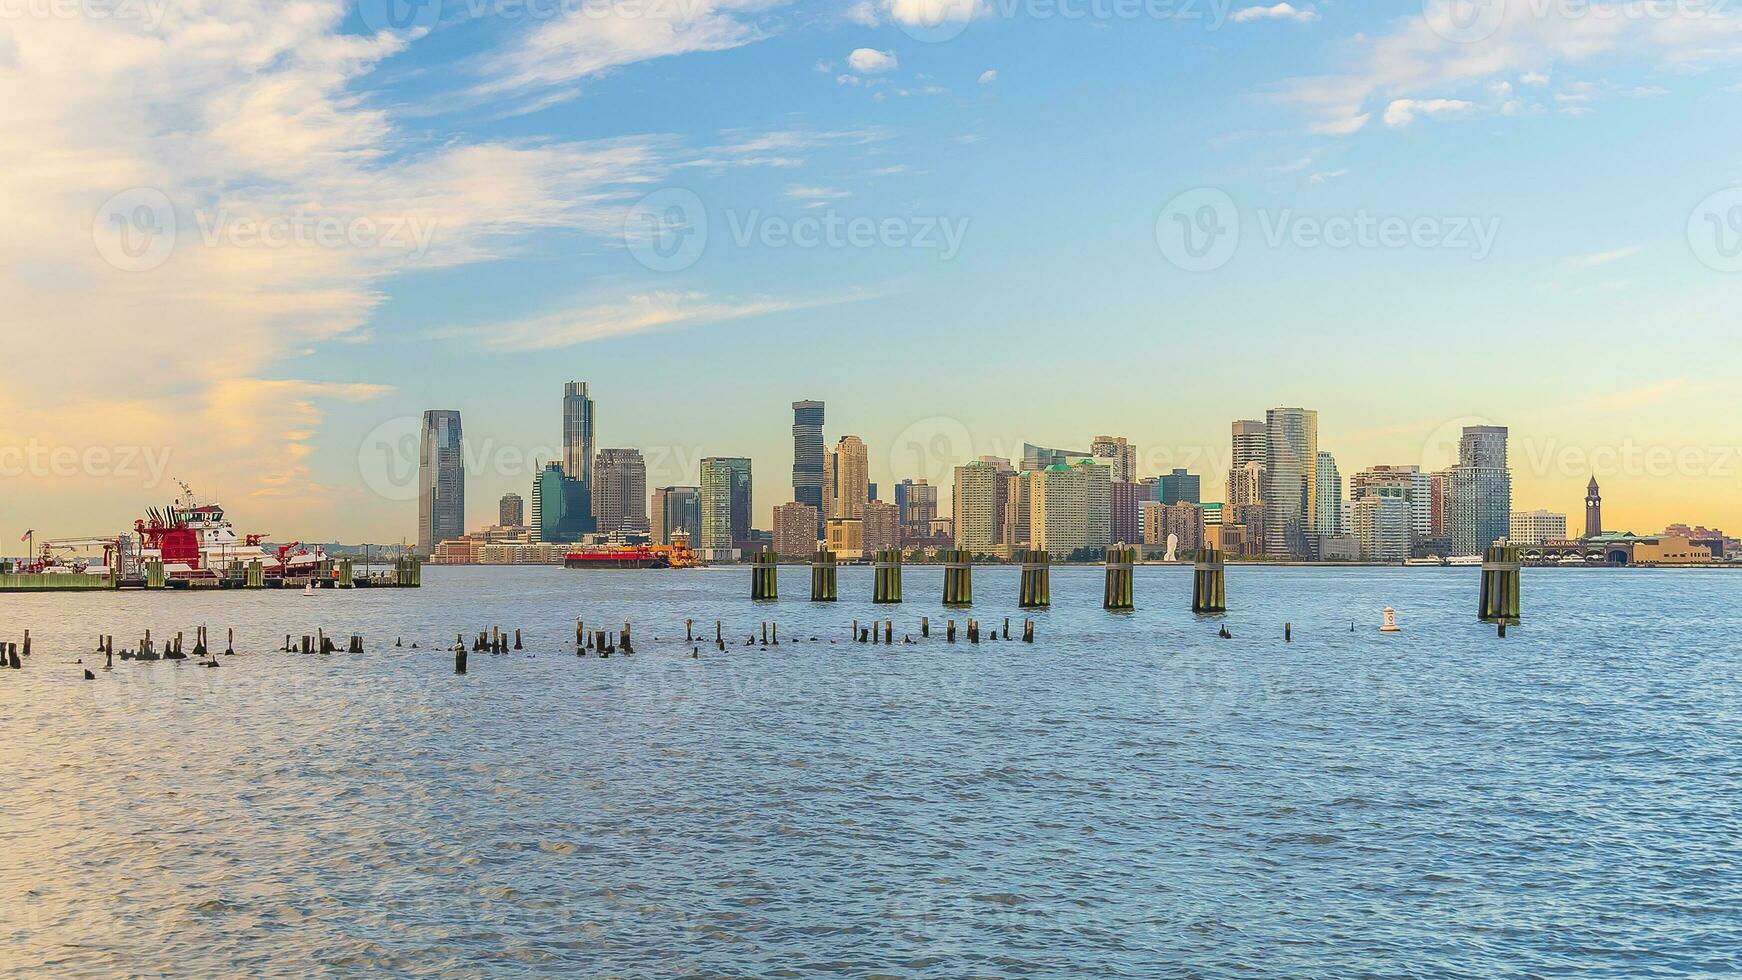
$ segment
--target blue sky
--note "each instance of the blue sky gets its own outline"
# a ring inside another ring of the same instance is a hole
[[[15,387],[5,434],[12,445],[155,447],[171,455],[167,469],[274,525],[312,537],[399,539],[416,517],[368,460],[373,444],[427,407],[461,408],[475,451],[471,523],[488,521],[497,494],[530,484],[530,466],[501,458],[554,446],[562,382],[590,380],[600,403],[600,440],[648,452],[654,485],[689,482],[701,454],[753,456],[759,521],[789,494],[789,401],[826,399],[830,434],[865,437],[875,480],[946,473],[955,456],[1124,434],[1146,450],[1146,472],[1184,463],[1218,484],[1230,421],[1281,403],[1319,408],[1322,442],[1349,473],[1367,464],[1425,462],[1447,426],[1487,420],[1513,426],[1518,506],[1577,511],[1588,469],[1598,470],[1617,518],[1653,531],[1669,520],[1742,523],[1734,406],[1741,199],[1724,195],[1742,182],[1742,17],[1722,8],[1528,2],[1253,5],[922,0],[830,4],[649,0],[639,6],[548,4],[534,17],[480,1],[398,9],[414,26],[391,30],[383,5],[238,2],[221,12],[143,0],[134,21],[25,19],[0,27],[0,85],[56,92],[1,111],[36,136],[8,190],[22,211],[6,277],[21,301],[5,342],[26,376],[51,373],[76,337],[93,373],[128,372],[168,344],[181,351],[173,383]],[[16,479],[7,523],[121,519],[161,495],[144,480],[87,471],[83,480],[31,471]],[[1212,220],[1226,249],[1210,269],[1169,245],[1180,220]],[[113,237],[141,215],[177,226],[169,249],[136,257]],[[327,244],[267,248],[245,232],[274,225],[342,225]],[[877,229],[867,241],[797,247],[784,237],[828,225]],[[667,263],[648,250],[658,229],[701,250]],[[1321,239],[1362,225],[1402,236],[1327,246]]]

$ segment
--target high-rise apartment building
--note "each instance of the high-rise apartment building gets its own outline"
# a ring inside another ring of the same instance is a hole
[[[1206,524],[1204,510],[1199,506],[1188,502],[1172,504],[1165,504],[1157,501],[1144,504],[1144,544],[1152,546],[1166,546],[1170,535],[1176,538],[1176,557],[1194,553],[1203,545]]]
[[[701,509],[701,529],[700,548],[706,555],[730,551],[749,539],[752,480],[751,460],[740,457],[710,457],[702,460],[700,485]]]
[[[419,510],[418,553],[430,557],[439,542],[460,537],[464,533],[465,511],[465,475],[460,412],[451,410],[430,410],[423,414],[421,449],[419,471]]]
[[[525,523],[524,500],[519,494],[507,493],[500,498],[498,525],[505,528],[523,527]]]
[[[1139,483],[1114,481],[1110,485],[1110,506],[1111,540],[1117,543],[1137,543],[1142,539],[1141,522],[1142,487]]]
[[[1304,558],[1309,555],[1306,538],[1316,527],[1317,491],[1317,412],[1312,410],[1281,407],[1267,411],[1265,424],[1266,451],[1262,493],[1266,516],[1265,552],[1273,557]]]
[[[1389,495],[1403,498],[1409,507],[1412,544],[1434,538],[1433,501],[1434,474],[1421,471],[1420,465],[1407,465],[1377,465],[1358,472],[1351,478],[1350,493],[1351,500],[1357,500],[1380,488],[1395,491]]]
[[[849,435],[841,437],[834,449],[829,452],[825,462],[824,485],[826,517],[862,518],[865,503],[870,499],[868,475],[868,453],[864,443],[858,436]]]
[[[814,538],[820,539],[823,533],[825,448],[823,432],[826,407],[822,401],[805,400],[793,402],[794,423],[792,429],[794,448],[793,483],[793,498],[795,502],[811,506],[819,516]]]
[[[1351,513],[1353,525],[1352,532],[1358,544],[1361,560],[1376,562],[1401,562],[1409,557],[1411,535],[1409,502],[1401,495],[1402,491],[1392,485],[1372,489],[1352,503]]]
[[[1101,435],[1094,438],[1091,445],[1090,455],[1111,468],[1111,479],[1113,483],[1134,483],[1136,479],[1136,450],[1125,437],[1116,437],[1108,435]]]
[[[1007,460],[991,456],[984,456],[972,462],[955,467],[952,492],[952,514],[956,547],[977,554],[993,554],[1008,543],[1004,533],[1009,503],[1009,492],[1015,471]]]
[[[1091,453],[1069,450],[1047,448],[1024,443],[1021,464],[1021,472],[1043,470],[1052,465],[1073,465],[1093,458]]]
[[[592,470],[596,449],[595,420],[595,403],[589,398],[587,382],[570,382],[565,385],[563,404],[563,440],[564,450],[563,471],[568,477],[580,481],[590,489],[592,481]]]
[[[866,551],[900,548],[901,543],[901,526],[896,505],[880,501],[869,501],[862,510],[863,546]]]
[[[1174,468],[1171,473],[1162,475],[1159,479],[1156,499],[1165,504],[1191,503],[1201,503],[1201,486],[1199,477],[1181,468]]]
[[[655,544],[671,545],[674,534],[681,532],[687,535],[689,545],[693,548],[699,547],[700,516],[700,493],[698,487],[672,486],[655,489],[650,513],[651,537]]]
[[[1506,537],[1510,533],[1511,479],[1507,463],[1507,428],[1498,426],[1466,426],[1460,443],[1458,465],[1451,469],[1447,487],[1448,521],[1453,554],[1460,556],[1480,555],[1496,540]]]
[[[903,528],[916,535],[926,534],[931,522],[938,518],[938,488],[923,480],[902,479],[894,488],[895,505],[898,509],[898,516]]]
[[[1111,484],[1109,467],[1085,460],[1075,465],[1054,464],[1043,470],[1022,473],[1022,481],[1029,511],[1028,529],[1031,546],[1062,558],[1082,550],[1103,548],[1111,542]]]
[[[810,504],[796,501],[775,507],[773,517],[773,548],[777,556],[784,558],[808,558],[816,552],[818,545],[816,530],[818,518],[816,508]]]
[[[639,450],[624,448],[599,450],[594,463],[591,502],[595,528],[599,533],[648,534],[650,530],[648,511],[645,461]]]
[[[1266,425],[1264,421],[1250,420],[1237,420],[1232,423],[1232,454],[1230,468],[1237,469],[1254,462],[1262,466],[1266,463],[1268,447]]]
[[[1317,497],[1315,535],[1334,535],[1343,533],[1342,513],[1343,482],[1333,454],[1321,450],[1317,455],[1316,493]]]

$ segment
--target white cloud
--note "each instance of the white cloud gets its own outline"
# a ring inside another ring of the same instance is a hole
[[[1314,159],[1309,156],[1303,156],[1289,162],[1270,167],[1270,171],[1281,173],[1290,173],[1304,170],[1312,165]]]
[[[1419,116],[1439,116],[1464,114],[1471,110],[1472,104],[1464,100],[1448,99],[1429,99],[1425,100],[1399,99],[1393,101],[1387,106],[1383,116],[1384,123],[1391,127],[1400,127],[1409,125]]]
[[[1297,8],[1287,2],[1280,2],[1272,6],[1252,6],[1239,9],[1231,15],[1230,20],[1237,23],[1242,23],[1263,20],[1284,20],[1302,23],[1312,22],[1318,19],[1318,15],[1311,7]]]
[[[847,19],[862,26],[873,27],[878,26],[879,20],[877,8],[872,2],[860,2],[855,4],[848,10],[846,15]]]
[[[1572,257],[1566,260],[1566,265],[1575,268],[1586,268],[1607,265],[1636,255],[1643,251],[1644,246],[1636,245]]]
[[[1328,171],[1316,172],[1310,175],[1308,179],[1310,184],[1323,184],[1335,179],[1346,176],[1350,171],[1346,168]]]
[[[852,69],[862,74],[880,74],[896,68],[899,61],[893,52],[867,48],[857,48],[848,55],[847,62]]]
[[[629,296],[616,302],[581,306],[535,317],[458,331],[476,336],[486,348],[515,352],[557,350],[609,338],[737,320],[848,301],[841,298],[800,300],[765,297],[742,299],[718,298],[696,291],[660,291]]]
[[[1360,119],[1379,105],[1461,95],[1498,78],[1517,77],[1527,85],[1547,82],[1540,66],[1580,64],[1597,60],[1639,62],[1670,70],[1691,70],[1713,63],[1742,60],[1742,15],[1717,7],[1659,4],[1635,0],[1605,6],[1603,16],[1587,5],[1512,3],[1488,5],[1499,18],[1472,37],[1459,0],[1428,0],[1423,14],[1396,18],[1385,33],[1355,38],[1347,48],[1346,69],[1332,74],[1292,79],[1277,92],[1278,100],[1299,106],[1309,115],[1309,128],[1316,132],[1347,133],[1360,129]]]
[[[810,207],[819,207],[833,201],[845,199],[851,197],[851,192],[835,188],[811,185],[795,185],[786,186],[782,194],[789,200]]]
[[[990,6],[983,0],[881,0],[881,9],[895,23],[909,28],[933,29],[952,24],[963,24],[990,13]]]
[[[989,84],[996,81],[998,77],[998,72],[994,69],[989,69],[982,72],[978,77],[978,84]]]

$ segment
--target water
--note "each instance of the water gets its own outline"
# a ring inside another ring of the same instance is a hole
[[[1140,568],[1136,614],[1103,613],[1098,570],[1054,569],[1053,610],[1038,615],[1039,643],[943,644],[940,568],[908,568],[904,606],[872,607],[869,569],[842,569],[840,604],[813,607],[800,569],[784,570],[779,606],[751,604],[748,569],[660,573],[430,567],[422,591],[0,596],[0,635],[34,630],[36,653],[24,671],[0,673],[0,970],[9,975],[408,973],[617,975],[1232,976],[1734,975],[1742,970],[1741,767],[1738,576],[1720,571],[1525,570],[1525,622],[1502,641],[1474,620],[1476,569],[1230,568],[1230,641],[1188,612],[1190,569]],[[239,652],[220,667],[123,663],[89,683],[74,664],[104,631],[126,646],[146,626],[159,636],[235,625]],[[452,674],[452,638],[493,625],[523,629],[528,653],[472,657],[469,676]],[[637,656],[576,660],[571,637],[577,614],[603,628],[636,623]],[[990,628],[1017,613],[1015,570],[976,568],[977,615]],[[849,621],[893,615],[898,639],[932,616],[932,640],[885,649],[848,643]],[[367,654],[318,657],[272,652],[313,628],[368,637]],[[724,653],[680,643],[686,616],[737,641]],[[778,620],[782,645],[766,651],[740,645],[762,619]],[[1376,632],[1384,605],[1397,608],[1402,634]]]

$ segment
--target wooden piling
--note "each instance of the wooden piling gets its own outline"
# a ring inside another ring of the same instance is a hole
[[[837,582],[838,559],[835,552],[824,547],[817,550],[812,557],[811,572],[811,601],[816,602],[834,602],[838,599]]]
[[[1107,549],[1104,597],[1104,609],[1111,611],[1129,611],[1134,609],[1134,566],[1137,556],[1137,548],[1122,544],[1114,544]]]
[[[1029,549],[1022,552],[1022,565],[1019,604],[1019,608],[1044,608],[1050,606],[1050,554],[1042,550]]]
[[[1192,607],[1193,613],[1206,614],[1222,613],[1226,611],[1225,586],[1225,568],[1224,555],[1218,544],[1207,541],[1198,550],[1194,564],[1194,578]]]
[[[752,567],[752,599],[756,601],[776,601],[778,597],[778,571],[777,556],[771,551],[762,551],[755,555]]]
[[[972,553],[964,549],[946,549],[940,555],[945,562],[943,604],[950,607],[966,607],[973,603],[972,578]]]
[[[1521,609],[1521,575],[1520,548],[1516,545],[1496,543],[1486,550],[1482,567],[1479,603],[1479,616],[1482,621],[1496,623],[1515,623],[1519,621]]]
[[[879,604],[893,604],[902,602],[902,581],[901,577],[902,555],[900,549],[882,549],[875,552],[874,567],[874,591],[873,602]]]

